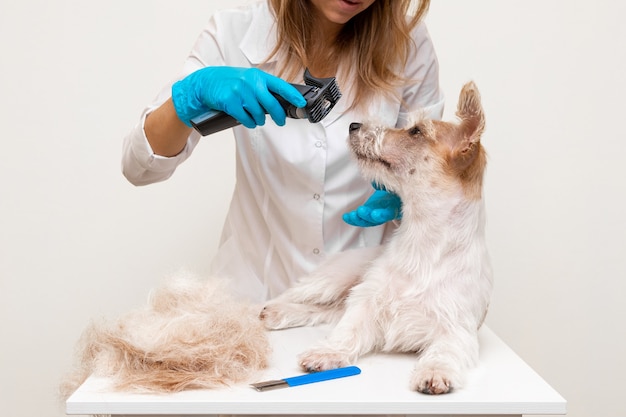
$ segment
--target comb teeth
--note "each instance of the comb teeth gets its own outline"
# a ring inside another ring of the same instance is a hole
[[[333,102],[333,103],[338,101],[341,97],[342,95],[335,80],[333,78],[333,82],[330,83],[325,91],[325,95],[329,100]]]
[[[307,117],[311,123],[316,123],[322,120],[330,112],[342,95],[337,84],[335,77],[325,78],[316,78],[312,76],[307,68],[304,73],[303,78],[306,85],[317,88],[316,97],[313,103],[307,107]]]
[[[325,98],[320,97],[313,106],[308,109],[308,118],[310,122],[315,123],[320,121],[329,113],[332,108],[331,103],[324,99]]]

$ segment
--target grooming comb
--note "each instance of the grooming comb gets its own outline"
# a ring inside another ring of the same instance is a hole
[[[315,372],[299,376],[275,380],[265,381],[256,383],[250,385],[258,391],[266,391],[280,388],[293,387],[318,382],[356,375],[360,374],[361,370],[355,366],[349,366],[330,370]]]

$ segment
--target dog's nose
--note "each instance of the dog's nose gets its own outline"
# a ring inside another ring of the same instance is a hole
[[[362,123],[358,123],[354,122],[350,124],[349,128],[349,132],[352,132],[356,130],[359,130],[362,125]]]

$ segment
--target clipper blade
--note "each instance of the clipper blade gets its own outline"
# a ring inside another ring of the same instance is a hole
[[[308,120],[312,123],[318,123],[327,116],[341,97],[342,95],[337,84],[335,77],[323,78],[316,78],[312,76],[307,68],[304,73],[303,78],[306,85],[314,88],[308,93],[304,95],[307,100],[307,104],[305,108]]]

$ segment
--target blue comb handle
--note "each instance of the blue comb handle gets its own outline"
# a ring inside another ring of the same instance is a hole
[[[293,377],[283,379],[290,387],[323,381],[356,375],[360,374],[361,370],[355,366],[346,367],[323,371],[315,372],[309,374]]]

